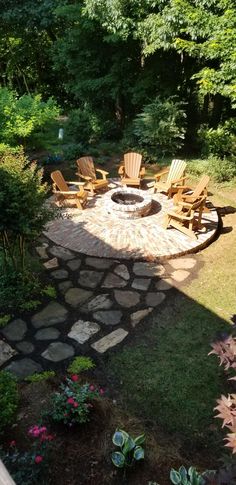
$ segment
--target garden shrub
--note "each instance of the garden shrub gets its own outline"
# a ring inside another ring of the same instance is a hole
[[[39,296],[41,290],[40,283],[36,277],[29,271],[19,272],[13,270],[9,267],[7,271],[3,272],[0,276],[0,296],[1,306],[3,309],[12,311],[15,310],[21,310],[19,311],[30,310],[36,308],[40,303],[40,301],[36,299],[34,300],[31,298]]]
[[[176,151],[183,145],[185,134],[185,121],[186,115],[183,108],[183,103],[177,101],[176,97],[172,97],[162,100],[159,96],[152,102],[144,106],[143,111],[135,117],[133,132],[140,145],[145,146],[155,147],[156,150],[163,155],[168,154],[176,154]]]
[[[78,144],[73,143],[68,145],[63,148],[63,157],[65,160],[66,161],[73,161],[73,162],[83,154],[84,154],[84,145],[81,143],[76,143]]]
[[[25,380],[26,381],[32,383],[37,382],[41,382],[49,379],[55,377],[55,375],[56,375],[54,371],[44,371],[44,372],[32,374],[32,375],[26,377]]]
[[[77,356],[79,357],[75,357],[67,369],[68,373],[73,374],[78,374],[84,371],[86,371],[94,368],[96,366],[95,365],[91,358],[84,356]]]
[[[86,145],[92,141],[100,139],[101,133],[101,125],[100,121],[96,115],[92,111],[89,106],[85,104],[83,108],[74,109],[69,113],[69,117],[67,125],[67,133],[73,136],[75,141]]]
[[[40,93],[33,96],[25,93],[22,97],[17,96],[16,92],[12,91],[5,87],[0,87],[0,117],[1,121],[0,126],[0,136],[2,141],[7,144],[15,144],[20,142],[18,141],[23,141],[39,128],[41,127],[50,120],[54,119],[59,114],[59,110],[54,100],[50,98],[45,102],[42,101]]]
[[[1,328],[7,325],[8,321],[9,322],[11,318],[12,317],[8,314],[4,315],[0,315],[0,328]]]
[[[54,422],[61,422],[67,425],[71,426],[75,424],[80,424],[89,421],[89,417],[90,411],[93,407],[92,401],[97,397],[102,394],[96,386],[88,384],[88,383],[80,385],[79,382],[79,377],[76,375],[72,375],[71,378],[66,378],[65,385],[63,382],[60,386],[60,392],[56,392],[53,396],[52,401],[52,409],[49,414]]]
[[[234,154],[236,149],[236,123],[235,119],[231,118],[222,124],[219,124],[217,128],[210,128],[206,126],[202,126],[198,131],[198,136],[201,148],[201,152],[203,156],[213,155],[221,158],[228,157]]]
[[[16,378],[10,372],[4,371],[0,371],[0,432],[2,432],[6,426],[12,424],[18,404],[19,399],[17,383]]]
[[[216,157],[212,156],[208,158],[203,160],[202,159],[191,161],[193,162],[188,163],[188,171],[193,174],[197,176],[204,174],[208,174],[214,181],[219,183],[229,181],[233,179],[236,175],[236,161],[225,158],[223,159]]]

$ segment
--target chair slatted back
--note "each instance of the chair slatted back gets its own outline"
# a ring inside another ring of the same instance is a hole
[[[183,175],[187,165],[185,161],[177,159],[173,159],[171,164],[167,179],[167,182],[172,182],[172,181],[180,179]]]
[[[142,155],[138,153],[133,152],[129,152],[124,155],[125,175],[130,178],[139,178],[142,159]]]
[[[80,171],[82,175],[91,177],[93,179],[91,180],[96,180],[96,174],[93,159],[91,156],[86,156],[78,159],[76,162]]]
[[[206,188],[209,182],[210,178],[209,176],[205,175],[200,179],[200,180],[196,187],[191,195],[192,198],[197,198],[202,195],[203,192]]]
[[[56,170],[51,173],[51,177],[54,183],[58,188],[61,191],[69,191],[69,188],[61,172],[62,171]]]

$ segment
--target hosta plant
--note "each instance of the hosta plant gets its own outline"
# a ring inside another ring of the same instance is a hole
[[[142,446],[145,440],[145,435],[143,434],[133,439],[128,433],[122,430],[116,430],[112,438],[113,444],[119,448],[119,451],[114,451],[111,457],[114,465],[119,468],[123,468],[131,466],[137,461],[144,459],[144,450]]]
[[[53,396],[52,401],[52,409],[49,414],[55,422],[61,422],[70,426],[89,421],[90,410],[94,407],[92,401],[97,397],[103,394],[103,390],[92,384],[84,383],[86,384],[79,384],[79,377],[76,375],[72,375],[71,378],[66,378],[65,383],[60,384],[60,392],[56,392]]]
[[[173,485],[204,485],[205,481],[203,477],[198,473],[194,467],[190,467],[187,471],[184,466],[181,466],[177,472],[177,470],[171,469],[170,475],[170,479]]]

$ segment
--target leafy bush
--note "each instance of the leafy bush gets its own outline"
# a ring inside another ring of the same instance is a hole
[[[0,295],[1,307],[6,310],[10,311],[21,310],[19,311],[30,310],[35,308],[40,304],[39,300],[32,300],[33,297],[37,297],[41,290],[39,281],[30,273],[25,271],[24,273],[15,271],[9,268],[7,272],[2,273],[0,276]]]
[[[12,478],[15,480],[16,484],[28,485],[44,483],[44,474],[46,471],[48,465],[48,461],[47,461],[51,443],[55,436],[48,434],[47,428],[44,426],[33,425],[28,431],[28,435],[33,439],[32,449],[25,452],[20,452],[16,447],[16,441],[11,441],[9,451],[5,452],[0,448],[0,456],[3,462],[6,466],[11,474]]]
[[[1,182],[0,205],[0,250],[2,250],[4,264],[6,270],[10,266],[16,271],[25,271],[25,257],[27,244],[33,240],[41,233],[44,226],[53,216],[54,212],[45,204],[47,197],[47,189],[46,185],[42,183],[43,172],[37,168],[36,163],[30,163],[24,154],[22,148],[19,153],[15,154],[8,150],[5,154],[0,157],[0,176]]]
[[[82,108],[75,109],[70,112],[68,121],[67,126],[67,130],[68,134],[73,136],[75,140],[85,145],[92,141],[99,139],[101,132],[101,125],[100,121],[96,115],[92,112],[89,106],[85,104],[86,105]]]
[[[203,477],[198,473],[194,467],[190,467],[187,472],[186,467],[182,466],[181,466],[178,471],[171,469],[170,476],[170,478],[171,482],[175,485],[204,485],[205,481]]]
[[[41,127],[50,120],[54,119],[59,114],[59,110],[54,100],[50,98],[45,102],[42,101],[40,94],[34,96],[28,95],[24,95],[20,97],[14,92],[4,87],[0,87],[0,136],[4,143],[15,144],[20,140],[24,140],[30,136],[37,129]]]
[[[236,123],[235,119],[231,118],[224,123],[219,125],[216,129],[210,128],[206,126],[202,126],[198,131],[198,135],[199,141],[201,145],[201,152],[203,156],[213,155],[221,158],[228,157],[235,153],[236,147]]]
[[[0,328],[1,328],[7,325],[8,321],[9,322],[11,318],[12,317],[8,314],[4,315],[1,315],[0,318]]]
[[[51,286],[53,285],[49,285],[47,286],[41,290],[41,294],[44,295],[45,295],[51,298],[56,298],[57,294],[55,287]]]
[[[119,468],[124,468],[132,465],[137,461],[144,459],[144,450],[142,446],[145,440],[145,435],[143,434],[139,436],[134,439],[126,432],[122,430],[116,430],[113,436],[112,440],[114,445],[121,449],[120,451],[116,451],[112,453],[111,457],[114,465]]]
[[[37,373],[36,373],[32,375],[26,377],[25,380],[25,381],[33,383],[36,382],[41,382],[49,379],[55,377],[55,375],[56,375],[54,371],[43,371],[45,372]]]
[[[232,180],[236,175],[236,161],[231,160],[227,159],[222,159],[212,156],[207,159],[203,160],[199,159],[193,161],[188,164],[188,171],[192,173],[197,176],[201,175],[201,174],[205,173],[212,177],[212,179],[219,183]]]
[[[67,371],[71,374],[78,374],[84,371],[92,369],[96,366],[95,365],[91,358],[84,356],[78,356],[80,357],[75,357],[67,369]]]
[[[73,162],[78,158],[84,153],[84,145],[81,143],[74,144],[76,143],[72,144],[70,144],[64,147],[63,150],[63,156],[66,161],[73,161]]]
[[[79,379],[77,375],[72,375],[71,378],[66,378],[66,384],[62,383],[60,386],[61,392],[57,392],[53,395],[52,402],[52,411],[49,413],[54,422],[61,422],[67,425],[71,426],[75,424],[80,424],[89,421],[89,417],[90,411],[93,407],[92,401],[97,397],[102,394],[96,386],[87,384],[80,385],[78,381]]]
[[[185,121],[186,115],[183,109],[183,104],[177,101],[175,97],[170,97],[167,99],[163,100],[158,96],[154,101],[144,107],[142,113],[138,114],[135,119],[133,132],[140,144],[146,146],[155,147],[158,152],[163,154],[176,154],[176,150],[180,148],[183,144],[185,133]]]
[[[16,379],[10,372],[4,371],[0,371],[0,433],[4,428],[12,423],[18,404],[19,399]]]

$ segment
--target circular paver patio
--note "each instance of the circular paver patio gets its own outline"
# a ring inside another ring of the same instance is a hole
[[[153,194],[153,188],[147,186],[148,193],[152,194],[153,205],[150,214],[142,218],[128,220],[120,219],[115,215],[108,212],[107,196],[103,194],[98,194],[89,199],[86,208],[82,211],[72,208],[62,210],[64,216],[49,223],[45,235],[55,243],[71,250],[91,256],[124,259],[157,259],[161,260],[181,256],[188,253],[195,252],[204,247],[214,238],[218,225],[218,214],[213,206],[210,211],[203,214],[202,222],[205,227],[205,231],[198,232],[196,241],[191,239],[174,228],[163,229],[162,225],[164,216],[168,210],[173,209],[173,202],[161,193]],[[110,179],[109,188],[119,187],[120,183],[115,179]]]

